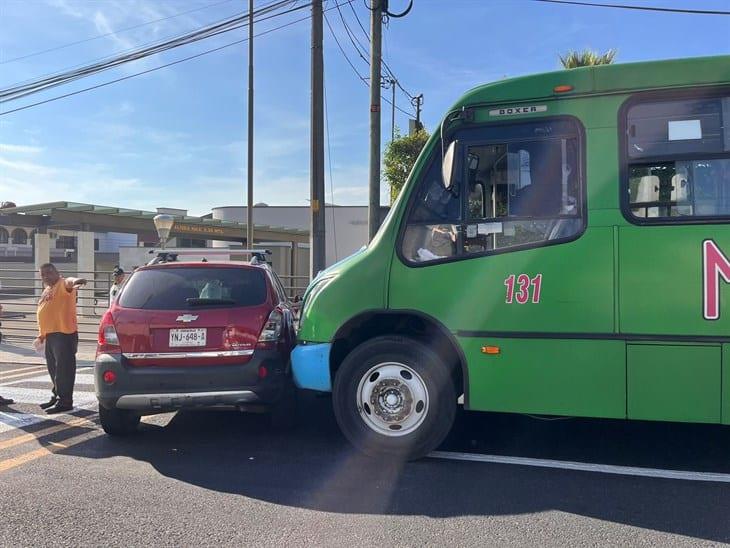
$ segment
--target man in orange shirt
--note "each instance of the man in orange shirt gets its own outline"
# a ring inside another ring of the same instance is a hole
[[[76,354],[78,343],[78,330],[76,312],[76,289],[86,284],[86,280],[81,278],[63,278],[53,264],[48,263],[40,266],[40,275],[45,288],[38,303],[37,316],[39,331],[38,343],[45,343],[45,355],[48,369],[53,385],[52,399],[40,406],[49,414],[63,413],[73,408],[73,393],[76,371]]]

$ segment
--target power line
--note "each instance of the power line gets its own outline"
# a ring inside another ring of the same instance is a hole
[[[369,86],[368,80],[369,79],[361,75],[345,51],[335,33],[328,19],[325,14],[324,18],[328,28],[336,43],[338,48],[349,65],[364,85]],[[400,112],[410,117],[413,113],[404,110],[396,105],[395,108]],[[394,106],[392,102],[382,97],[383,101],[392,106]]]
[[[248,14],[227,19],[163,41],[159,41],[148,47],[137,48],[126,54],[110,58],[106,61],[84,66],[78,69],[58,73],[19,84],[0,90],[0,99],[10,100],[15,99],[86,76],[107,70],[114,67],[171,49],[243,27],[247,25]],[[259,15],[271,12],[291,2],[291,0],[283,0],[258,9]],[[301,8],[281,12],[282,15]],[[274,16],[258,19],[265,20]]]
[[[529,0],[535,2],[574,5],[592,7],[616,8],[621,9],[645,11],[676,13],[692,14],[711,15],[730,15],[730,11],[710,10],[702,10],[658,7],[641,6],[617,4],[573,1],[574,0]]]
[[[331,34],[335,41],[340,51],[347,62],[358,77],[365,85],[368,85],[367,78],[361,75],[358,70],[352,62],[342,46],[333,29],[328,19],[325,14],[324,18],[327,25]]]
[[[243,16],[233,17],[222,22],[207,26],[166,41],[159,42],[152,46],[138,49],[131,53],[115,57],[105,62],[95,63],[82,68],[40,79],[21,85],[16,85],[0,90],[0,102],[17,99],[31,94],[76,80],[80,78],[108,70],[117,66],[163,52],[180,46],[189,44],[246,26],[248,14]],[[277,9],[292,3],[292,0],[282,0],[257,10],[259,16],[265,14],[273,12]],[[312,4],[306,4],[283,11],[277,12],[267,17],[260,17],[259,22],[293,12],[307,7]]]
[[[341,10],[338,8],[339,15],[345,28],[347,34],[356,51],[363,61],[369,66],[370,62],[362,52],[368,53],[368,48],[364,46],[351,30]],[[391,80],[395,81],[395,85],[399,89],[411,100],[415,97],[407,91],[400,83],[393,71],[381,55],[381,60]],[[368,35],[358,17],[358,22],[369,43],[370,41],[369,33]],[[350,6],[357,19],[357,14],[351,2]],[[343,49],[340,45],[341,51]],[[330,29],[333,34],[335,33]]]
[[[323,70],[323,93],[325,116],[325,125],[327,144],[327,154],[329,173],[332,219],[332,226],[333,244],[335,257],[335,261],[339,260],[338,255],[336,229],[335,224],[336,222],[333,178],[332,173],[332,163],[331,146],[329,126],[329,115],[327,99],[327,89],[324,68]]]
[[[28,109],[37,106],[80,94],[146,74],[210,54],[241,43],[247,42],[249,38],[244,38],[209,50],[143,71],[123,77],[102,83],[79,90],[20,107],[4,112],[0,113],[1,116]],[[307,16],[256,34],[255,37],[259,37],[290,26],[300,22],[308,20],[312,16]]]
[[[5,64],[33,57],[47,53],[60,50],[80,44],[139,28],[152,24],[175,18],[188,14],[232,2],[232,0],[224,0],[219,2],[177,13],[169,16],[149,21],[143,23],[109,32],[73,42],[61,45],[36,52],[28,54],[0,62],[0,64]]]
[[[415,97],[403,87],[391,68],[382,55],[381,57],[381,61],[391,79],[395,80],[397,86],[411,101]],[[357,12],[352,4],[349,5],[362,31],[369,43],[370,42],[370,38],[369,34],[362,23]],[[343,20],[343,24],[348,31],[348,35],[352,34],[353,37],[363,50],[367,52],[367,48],[365,48],[350,30],[348,25],[345,20],[342,13],[340,11],[340,16]],[[369,60],[367,58],[363,58],[368,65],[369,65]]]
[[[176,39],[180,36],[179,32],[174,34],[169,34],[161,38],[139,44],[136,46],[123,50],[119,50],[110,54],[81,63],[59,69],[53,72],[44,74],[12,84],[16,86],[33,82],[40,79],[59,75],[77,68],[84,67],[93,63],[98,63],[107,60],[113,59],[121,55],[137,51],[141,48],[158,44],[164,41]],[[233,17],[247,18],[247,12],[236,12],[231,16],[213,21],[209,25],[214,25],[228,21]],[[274,4],[269,4],[269,6],[263,6],[266,8]]]

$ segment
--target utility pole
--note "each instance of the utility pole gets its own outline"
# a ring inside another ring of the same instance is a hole
[[[416,132],[423,128],[422,127],[420,119],[421,119],[421,110],[423,103],[423,94],[420,94],[412,99],[412,103],[416,108]]]
[[[323,36],[323,13],[322,0],[312,0],[311,89],[311,152],[310,175],[311,199],[311,221],[310,274],[312,279],[319,272],[325,268],[326,258],[325,223],[324,139],[324,115]]]
[[[397,81],[394,79],[390,79],[390,82],[392,94],[392,105],[391,128],[391,141],[394,141],[395,137],[395,122],[396,100],[396,89]]]
[[[253,191],[254,187],[253,176],[254,148],[253,144],[254,138],[254,90],[253,86],[254,70],[253,66],[254,58],[253,46],[254,12],[254,4],[253,0],[249,0],[249,29],[248,44],[249,48],[248,65],[248,157],[247,204],[247,247],[253,250],[254,240],[253,209]]]
[[[383,0],[371,0],[371,34],[370,83],[370,160],[369,183],[369,205],[368,226],[369,240],[373,239],[378,230],[380,219],[380,159],[381,137],[381,61]]]

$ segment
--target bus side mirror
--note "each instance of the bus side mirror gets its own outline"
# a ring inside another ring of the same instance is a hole
[[[456,175],[456,167],[457,163],[455,160],[458,141],[452,141],[447,148],[443,156],[442,167],[442,174],[444,187],[448,190],[451,189],[455,181]]]

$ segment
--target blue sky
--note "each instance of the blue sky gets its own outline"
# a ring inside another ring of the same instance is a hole
[[[245,204],[246,169],[247,47],[245,42],[210,55],[80,95],[0,117],[0,199],[23,204],[62,200],[145,209],[161,206],[186,208],[193,214],[207,214],[213,206]],[[557,55],[572,48],[618,49],[618,62],[730,53],[730,17],[642,12],[537,3],[526,0],[416,0],[412,12],[404,19],[392,19],[384,32],[384,56],[404,87],[414,94],[424,93],[423,122],[433,130],[445,110],[467,89],[484,82],[558,68]],[[161,38],[178,34],[246,10],[247,0],[0,0],[0,87],[81,64]],[[256,39],[255,200],[275,205],[306,205],[309,194],[309,22],[301,22]],[[325,67],[332,177],[327,176],[327,200],[340,204],[367,204],[369,92],[343,58],[325,24]],[[1,107],[0,112],[150,68],[245,37],[246,28],[155,56]],[[726,0],[614,0],[627,4],[686,8],[729,9]],[[359,73],[368,75],[368,69],[346,36],[336,9],[326,15]],[[15,62],[10,59],[192,10],[197,11]],[[308,9],[258,25],[257,33],[309,14]],[[365,39],[348,5],[341,11],[361,41]],[[367,27],[368,11],[363,0],[351,4]],[[390,109],[384,104],[383,135],[390,136]],[[397,113],[397,125],[407,129],[407,116]],[[408,110],[407,97],[398,93],[397,104]],[[390,0],[394,10],[405,6],[405,0]]]

